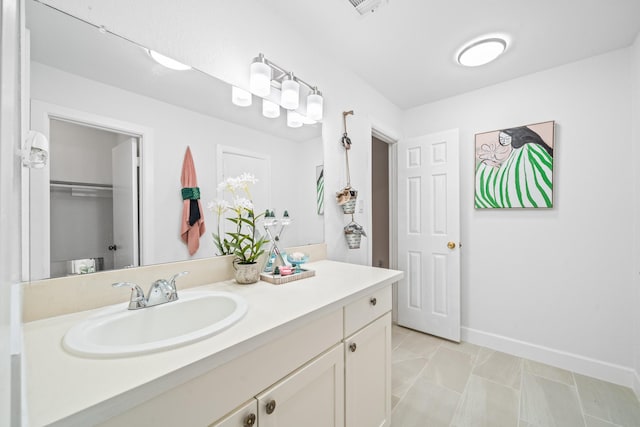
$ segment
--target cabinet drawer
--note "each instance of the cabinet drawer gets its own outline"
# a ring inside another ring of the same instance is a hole
[[[387,312],[391,311],[392,305],[392,298],[391,285],[386,287],[364,297],[344,307],[344,336],[347,337]]]

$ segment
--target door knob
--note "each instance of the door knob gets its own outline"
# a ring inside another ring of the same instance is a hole
[[[447,243],[447,247],[450,249],[455,249],[456,245],[453,241],[451,241]]]

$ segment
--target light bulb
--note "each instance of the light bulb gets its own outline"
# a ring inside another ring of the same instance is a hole
[[[232,103],[238,106],[244,107],[252,105],[252,96],[250,92],[232,85]]]
[[[281,90],[281,103],[282,107],[288,110],[294,110],[298,108],[299,104],[299,83],[293,79],[293,74],[291,73],[282,81]]]

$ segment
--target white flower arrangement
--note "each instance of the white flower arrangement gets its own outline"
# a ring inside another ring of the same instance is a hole
[[[262,246],[269,241],[264,237],[258,237],[256,230],[256,222],[263,213],[256,216],[254,212],[254,207],[251,199],[250,186],[258,181],[252,174],[244,173],[237,177],[229,177],[218,185],[218,190],[222,192],[228,192],[232,195],[233,204],[224,199],[217,199],[207,205],[217,216],[217,233],[212,233],[219,255],[235,255],[237,262],[241,264],[253,264],[264,252]],[[225,218],[235,224],[235,232],[225,232],[227,237],[222,236],[221,227],[221,218],[228,212],[233,212],[231,216]]]

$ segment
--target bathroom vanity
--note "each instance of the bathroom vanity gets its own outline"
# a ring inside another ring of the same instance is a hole
[[[62,349],[61,340],[68,329],[95,313],[91,310],[28,322],[24,324],[26,405],[29,425],[176,426],[353,426],[388,426],[390,421],[391,313],[391,284],[402,277],[402,272],[323,260],[308,265],[317,272],[314,277],[277,286],[263,282],[242,286],[228,280],[184,290],[184,294],[194,291],[211,290],[237,293],[247,300],[249,308],[244,318],[223,332],[192,344],[155,353],[131,357],[97,359],[74,356]]]

